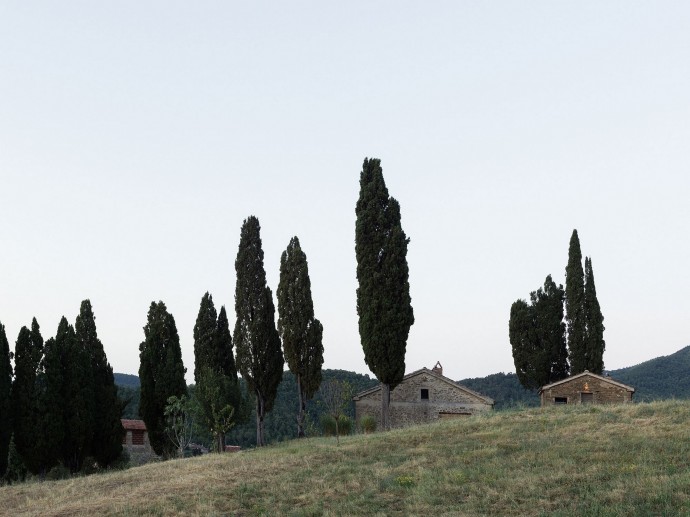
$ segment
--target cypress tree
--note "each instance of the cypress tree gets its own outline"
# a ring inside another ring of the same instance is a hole
[[[565,299],[567,330],[567,341],[570,359],[571,373],[576,374],[580,373],[587,369],[586,360],[586,345],[585,341],[586,335],[585,304],[584,273],[582,266],[582,257],[577,230],[575,229],[572,234],[569,247],[568,262],[566,269]]]
[[[299,400],[299,407],[297,421],[297,437],[305,437],[304,424],[306,413],[306,401],[312,398],[321,384],[321,369],[323,362],[323,347],[322,342],[323,328],[319,320],[315,318],[306,255],[301,248],[298,238],[294,236],[281,256],[280,279],[277,295],[279,312],[278,329],[281,334],[286,361],[290,370],[296,378]]]
[[[27,469],[35,475],[44,472],[44,464],[39,443],[41,439],[43,426],[39,405],[38,375],[40,371],[44,345],[39,326],[34,317],[30,331],[27,327],[21,327],[15,346],[15,376],[12,389],[12,414],[13,432],[16,449]]]
[[[568,376],[568,367],[563,309],[564,291],[562,286],[557,286],[549,274],[546,279],[543,288],[531,293],[529,306],[524,300],[517,300],[511,307],[509,326],[509,337],[512,348],[517,377],[526,389],[535,389]]]
[[[264,417],[272,408],[282,376],[284,362],[279,335],[275,325],[275,311],[271,290],[266,284],[266,279],[260,235],[260,226],[257,218],[251,215],[243,222],[238,252],[235,264],[237,278],[235,296],[236,323],[234,333],[238,369],[246,381],[249,389],[254,393],[256,400],[257,446],[265,446],[264,425]]]
[[[0,322],[0,479],[4,476],[8,465],[9,446],[12,432],[11,417],[11,398],[12,376],[11,354],[4,326]]]
[[[93,421],[94,401],[93,380],[89,355],[77,338],[74,329],[63,315],[59,324],[55,338],[46,343],[44,359],[45,387],[42,397],[43,412],[49,418],[51,432],[43,445],[45,454],[50,457],[50,451],[55,448],[59,451],[59,457],[64,465],[72,473],[78,472],[90,450],[93,438]],[[57,448],[53,445],[57,441]]]
[[[92,439],[89,447],[90,453],[101,467],[106,467],[119,457],[122,451],[122,439],[124,432],[121,421],[122,408],[117,395],[117,388],[114,381],[113,370],[107,359],[103,346],[97,334],[95,319],[89,299],[82,301],[79,314],[76,319],[75,330],[78,348],[86,353],[89,359],[92,378],[92,388],[93,398],[89,405],[92,416]]]
[[[40,387],[37,394],[39,413],[42,418],[41,427],[48,430],[36,437],[35,445],[38,450],[40,461],[39,465],[33,467],[27,466],[31,472],[45,474],[51,467],[55,465],[65,456],[65,440],[67,432],[65,418],[65,409],[70,401],[65,400],[63,389],[65,381],[66,365],[69,359],[66,355],[65,340],[70,338],[68,329],[59,329],[56,337],[47,339],[44,348],[44,354],[41,365]]]
[[[359,285],[357,292],[357,310],[359,318],[359,331],[366,363],[382,385],[382,424],[384,429],[390,428],[389,415],[390,391],[398,385],[404,376],[406,343],[414,319],[409,290],[409,275],[406,257],[409,240],[402,229],[399,203],[389,195],[384,180],[379,159],[365,159],[360,178],[360,192],[356,207],[356,239],[357,277]]]
[[[212,296],[207,292],[202,298],[199,312],[194,329],[195,373],[196,388],[195,395],[201,408],[201,415],[205,425],[214,434],[215,448],[218,452],[223,452],[225,441],[225,430],[240,419],[242,412],[242,402],[233,353],[233,346],[225,306],[221,307],[220,313],[217,318]],[[218,424],[222,414],[223,425]],[[226,409],[229,405],[233,410]]]
[[[175,446],[166,435],[165,408],[169,397],[173,396],[180,397],[187,394],[184,375],[186,371],[183,365],[178,334],[173,316],[169,314],[164,303],[160,300],[158,303],[152,302],[149,309],[147,323],[144,329],[145,339],[140,345],[140,403],[139,412],[145,423],[151,446],[156,454],[171,457],[175,451]]]
[[[207,291],[202,298],[199,311],[193,331],[195,363],[194,372],[195,383],[199,382],[200,375],[204,368],[211,368],[215,370],[221,366],[217,361],[218,354],[215,348],[217,344],[216,338],[217,316],[216,310],[214,306],[212,297]]]
[[[585,258],[585,285],[584,308],[586,324],[586,363],[585,368],[594,373],[601,374],[604,368],[603,357],[605,346],[603,335],[605,328],[603,324],[604,318],[597,298],[593,272],[591,258]]]

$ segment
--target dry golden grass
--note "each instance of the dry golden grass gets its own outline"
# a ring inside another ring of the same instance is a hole
[[[347,437],[337,447],[333,439],[313,439],[288,442],[261,450],[157,463],[120,472],[0,488],[0,512],[9,515],[292,515],[296,516],[351,515],[690,515],[690,402],[670,401],[661,403],[600,407],[563,407],[504,412],[378,434]]]

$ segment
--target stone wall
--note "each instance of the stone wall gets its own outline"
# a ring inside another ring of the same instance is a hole
[[[429,422],[437,420],[442,417],[469,415],[479,412],[492,409],[492,405],[468,391],[442,377],[428,373],[423,372],[407,378],[391,392],[390,419],[392,427],[403,427],[409,425]],[[375,417],[380,429],[381,423],[381,390],[377,389],[355,401],[356,419],[358,423],[363,415],[370,415]],[[423,389],[425,394],[429,399],[423,399]]]
[[[125,439],[123,443],[123,447],[127,452],[129,456],[131,465],[135,466],[144,464],[153,461],[157,461],[160,459],[151,448],[148,437],[148,433],[144,431],[143,436],[144,440],[142,445],[133,444],[133,430],[126,430]]]
[[[632,402],[633,393],[627,389],[610,381],[588,374],[560,383],[541,392],[541,402],[542,406],[558,404],[557,399],[565,399],[560,403],[575,404],[587,403],[589,398],[593,404],[621,403],[627,403]]]

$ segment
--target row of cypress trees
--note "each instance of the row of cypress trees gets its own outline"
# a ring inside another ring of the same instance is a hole
[[[87,456],[91,457],[103,468],[111,464],[121,455],[123,430],[120,419],[122,408],[118,398],[112,370],[96,331],[95,317],[89,300],[83,300],[74,328],[63,315],[55,336],[44,343],[38,322],[34,318],[30,329],[25,326],[20,331],[16,342],[14,354],[10,353],[4,327],[0,325],[0,474],[4,475],[7,465],[9,443],[12,436],[15,448],[25,468],[34,475],[45,475],[50,468],[60,463],[72,473],[80,471]],[[12,357],[15,363],[14,372],[11,365]]]
[[[282,376],[285,359],[297,379],[300,402],[297,420],[297,436],[304,436],[304,423],[307,399],[312,397],[320,385],[323,360],[322,324],[315,318],[306,258],[297,237],[293,237],[281,258],[279,287],[277,293],[280,317],[276,328],[275,311],[271,289],[267,285],[259,222],[255,216],[250,216],[243,222],[235,265],[236,274],[235,305],[236,320],[233,334],[230,333],[228,317],[224,305],[217,314],[211,295],[207,291],[202,298],[194,330],[194,365],[195,397],[203,425],[213,434],[216,449],[222,451],[227,430],[248,415],[247,401],[243,400],[238,381],[238,371],[242,376],[255,403],[257,432],[257,446],[265,445],[264,418],[273,406]],[[145,329],[145,339],[140,346],[140,370],[141,394],[140,413],[148,429],[151,446],[158,455],[168,456],[174,454],[175,446],[166,436],[165,408],[169,397],[187,395],[178,334],[174,319],[162,302],[151,304]]]
[[[605,349],[603,317],[597,297],[591,258],[585,256],[585,266],[583,270],[578,232],[574,230],[570,239],[565,289],[553,281],[551,275],[547,276],[543,287],[530,294],[530,304],[520,298],[511,305],[509,325],[509,336],[518,379],[525,388],[534,389],[587,370],[601,375],[603,369],[603,354]]]

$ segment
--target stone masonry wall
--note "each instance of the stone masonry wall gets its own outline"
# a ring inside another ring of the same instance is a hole
[[[409,425],[434,421],[440,418],[440,415],[446,413],[456,415],[469,415],[482,411],[489,410],[493,407],[481,399],[435,376],[421,373],[405,380],[391,392],[390,418],[392,427],[403,427]],[[364,415],[370,415],[375,417],[380,429],[381,423],[381,391],[377,390],[355,402],[357,422]],[[421,398],[422,388],[428,390],[428,401]]]
[[[581,404],[581,393],[592,393],[592,403],[596,404],[619,403],[627,403],[632,402],[632,393],[626,389],[610,382],[589,375],[585,375],[572,380],[564,382],[542,392],[541,397],[541,402],[542,406],[551,405],[555,404],[555,398],[567,398],[567,404]]]

